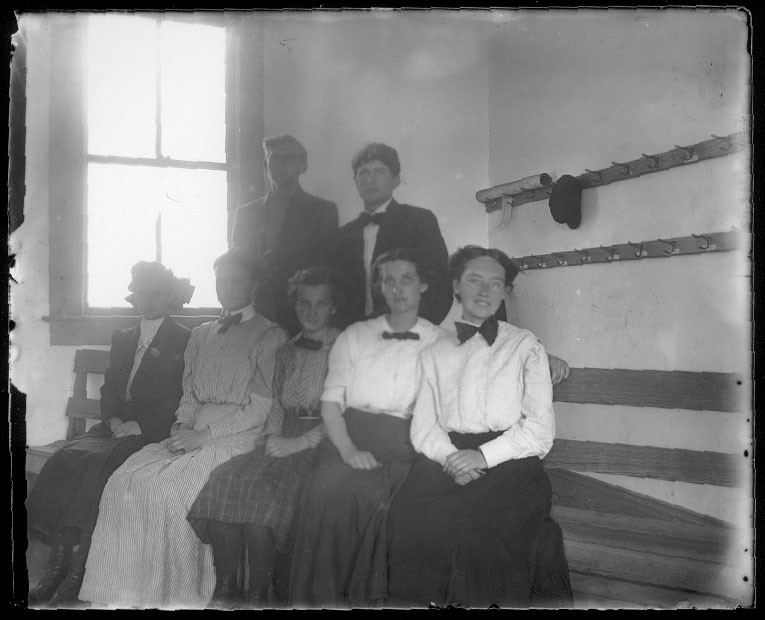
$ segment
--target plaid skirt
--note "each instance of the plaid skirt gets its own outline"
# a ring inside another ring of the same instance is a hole
[[[293,518],[304,482],[313,468],[316,449],[309,449],[284,457],[271,457],[266,455],[262,443],[251,452],[234,458],[213,470],[207,482],[190,508],[187,519],[202,542],[209,543],[208,520],[237,524],[252,524],[271,528],[278,549],[284,551],[287,547]],[[298,420],[289,430],[285,428],[284,436],[298,436],[321,421]]]

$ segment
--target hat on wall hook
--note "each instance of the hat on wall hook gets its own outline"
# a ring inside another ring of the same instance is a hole
[[[581,207],[582,185],[580,180],[570,175],[562,175],[556,182],[552,189],[549,201],[549,206],[551,214],[554,220],[559,223],[565,223],[572,229],[578,228],[581,222]]]

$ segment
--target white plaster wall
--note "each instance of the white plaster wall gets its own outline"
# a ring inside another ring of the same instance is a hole
[[[403,13],[386,11],[369,13],[297,14],[266,14],[265,36],[265,135],[291,133],[304,142],[309,152],[309,168],[302,181],[306,190],[337,202],[342,224],[356,217],[362,206],[353,181],[351,159],[367,142],[380,141],[397,148],[402,166],[402,183],[394,194],[397,200],[431,209],[437,214],[449,251],[466,242],[486,243],[486,224],[473,193],[488,182],[488,98],[487,23],[481,13],[463,12],[460,16],[444,11]]]
[[[489,69],[490,185],[544,172],[573,175],[653,153],[747,129],[749,60],[746,50],[747,30],[742,13],[731,11],[556,11],[520,14],[519,20],[498,26],[490,42]],[[751,373],[750,270],[746,246],[742,251],[525,271],[518,277],[509,311],[511,320],[537,334],[550,352],[567,360],[571,366]],[[499,228],[500,213],[489,216],[489,243],[516,256],[735,229],[748,231],[750,222],[749,153],[742,153],[584,191],[581,226],[575,231],[553,221],[546,200],[514,207],[508,228]],[[739,453],[745,470],[751,455],[751,415],[556,403],[558,437]],[[751,518],[751,487],[732,489],[614,476],[594,476],[740,525]]]
[[[49,259],[48,245],[49,221],[48,153],[50,96],[49,92],[50,30],[56,27],[57,20],[48,15],[24,14],[20,22],[27,42],[26,163],[24,224],[9,238],[10,252],[16,254],[16,265],[12,274],[17,283],[11,286],[11,316],[17,325],[11,334],[11,356],[10,377],[15,386],[26,394],[27,445],[41,445],[65,437],[67,422],[64,414],[74,381],[73,369],[75,347],[50,346],[50,325],[41,319],[49,313],[48,263]],[[89,394],[97,398],[99,385],[88,385]]]

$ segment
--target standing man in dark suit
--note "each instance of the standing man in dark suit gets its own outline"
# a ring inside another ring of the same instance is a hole
[[[191,331],[173,321],[168,312],[190,300],[189,286],[173,276],[172,272],[157,262],[139,262],[132,269],[131,295],[127,297],[141,315],[140,323],[132,328],[119,330],[113,333],[109,364],[101,391],[101,421],[82,436],[65,443],[50,458],[43,467],[27,501],[28,525],[30,533],[52,547],[45,574],[29,594],[29,604],[38,607],[53,597],[53,607],[74,604],[77,599],[103,490],[110,475],[132,454],[148,444],[158,442],[168,437],[182,393],[185,350]]]
[[[393,198],[393,192],[400,183],[400,162],[396,150],[386,144],[370,143],[353,157],[352,166],[357,189],[364,203],[364,210],[359,217],[342,227],[337,233],[326,254],[326,263],[345,277],[347,288],[347,309],[342,321],[347,324],[384,313],[385,309],[384,299],[373,297],[370,284],[371,265],[377,256],[393,248],[406,247],[419,250],[430,262],[435,275],[420,312],[421,316],[436,324],[440,323],[448,313],[452,302],[452,291],[446,275],[448,253],[435,215],[427,209],[399,203]]]
[[[319,263],[322,252],[330,237],[338,228],[338,212],[335,204],[307,193],[300,187],[299,178],[307,169],[307,151],[299,141],[289,134],[264,140],[264,167],[270,180],[270,190],[267,195],[239,207],[235,213],[230,246],[244,249],[255,257],[259,265],[260,277],[254,303],[255,310],[265,317],[287,328],[292,336],[301,329],[294,311],[287,299],[287,280],[297,271]]]

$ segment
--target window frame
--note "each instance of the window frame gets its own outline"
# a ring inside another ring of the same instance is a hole
[[[88,308],[85,297],[86,257],[87,168],[90,161],[105,157],[88,155],[86,127],[86,54],[87,14],[62,14],[52,18],[49,27],[50,36],[49,187],[49,314],[42,319],[50,324],[50,345],[108,345],[115,330],[134,326],[139,318],[133,308]],[[206,14],[198,20],[209,24],[211,18],[226,29],[226,147],[228,239],[236,207],[260,195],[265,187],[261,163],[261,146],[264,135],[263,120],[263,49],[262,22],[256,18],[225,11],[214,15]],[[191,308],[172,315],[178,322],[188,327],[193,327],[216,317],[219,309]],[[188,14],[164,18],[194,20]],[[149,165],[164,165],[159,161],[148,159]]]

